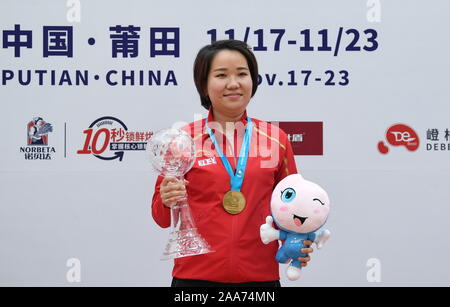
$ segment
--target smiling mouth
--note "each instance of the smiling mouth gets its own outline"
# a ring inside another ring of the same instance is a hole
[[[228,94],[224,95],[225,97],[230,96],[241,96],[243,95],[238,93],[234,93],[232,94]]]
[[[302,217],[295,215],[294,214],[293,220],[294,218],[294,223],[298,226],[302,226],[306,220],[308,218],[306,217]]]

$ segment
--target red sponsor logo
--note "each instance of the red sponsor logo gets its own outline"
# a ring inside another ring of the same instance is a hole
[[[418,135],[412,128],[406,125],[402,124],[395,124],[388,129],[385,136],[388,143],[393,146],[403,146],[409,151],[416,151],[418,148],[420,143]],[[389,153],[389,147],[385,145],[384,141],[380,141],[378,144],[378,149],[380,153],[385,154]]]
[[[323,155],[323,122],[271,122],[272,124],[277,125],[287,134],[288,138],[291,143],[293,149],[294,155]]]
[[[122,161],[125,151],[145,151],[147,142],[152,136],[154,132],[135,132],[129,131],[126,125],[119,119],[109,116],[105,116],[95,120],[87,129],[82,132],[85,134],[85,140],[82,149],[77,150],[77,154],[92,154],[99,159],[112,161],[113,160],[118,159]]]

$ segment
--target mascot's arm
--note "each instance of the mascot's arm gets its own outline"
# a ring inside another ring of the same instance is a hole
[[[328,240],[330,236],[330,231],[327,229],[326,229],[319,231],[316,235],[316,237],[314,241],[314,243],[316,243],[318,249],[322,248],[323,244],[325,244],[327,240]]]
[[[280,238],[280,231],[272,227],[273,217],[271,216],[267,216],[266,219],[266,223],[261,225],[260,230],[260,235],[261,239],[264,244],[267,244],[275,240],[281,239]]]

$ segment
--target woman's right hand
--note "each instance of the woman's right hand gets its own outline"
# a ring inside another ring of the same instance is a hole
[[[160,196],[164,205],[170,208],[175,205],[182,198],[186,196],[186,190],[185,186],[189,181],[182,179],[181,180],[173,177],[165,177],[161,183],[160,188]]]

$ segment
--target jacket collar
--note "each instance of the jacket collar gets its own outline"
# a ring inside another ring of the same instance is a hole
[[[208,122],[213,122],[214,120],[213,116],[213,112],[212,105],[209,110],[207,118]],[[245,125],[247,124],[247,112],[245,109],[244,113],[241,118],[240,121],[241,122]]]

